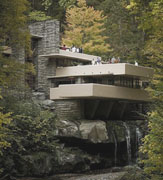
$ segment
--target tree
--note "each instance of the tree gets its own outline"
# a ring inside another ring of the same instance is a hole
[[[26,25],[27,19],[27,18],[26,14],[28,10],[28,4],[27,0],[15,0],[11,1],[7,0],[3,1],[4,0],[0,0],[0,7],[1,11],[0,16],[0,43],[6,43],[6,45],[10,45],[10,46],[14,44],[24,46],[25,46],[26,43],[26,46],[30,44],[30,37],[27,28],[27,23]]]
[[[4,57],[3,52],[3,48],[1,48],[3,45],[20,47],[20,46],[29,48],[30,41],[30,37],[28,32],[26,22],[27,24],[27,18],[26,14],[28,10],[28,2],[25,0],[14,0],[12,1],[8,0],[2,1],[4,0],[0,0],[0,8],[1,10],[0,17],[0,68],[0,91],[1,89],[0,94],[1,102],[4,95],[5,95],[4,90],[8,88],[10,88],[14,89],[19,84],[20,80],[24,74],[24,72],[30,70],[25,68],[29,65],[24,65],[19,63],[12,58],[10,58]],[[7,124],[9,124],[11,120],[11,113],[9,112],[4,112],[3,106],[1,106],[0,109],[0,152],[1,152],[3,148],[7,147],[9,144],[7,143],[8,131]],[[29,66],[33,69],[33,68],[30,64]]]
[[[33,1],[29,0],[29,1],[31,5],[31,10],[29,14],[29,18],[30,22],[40,21],[44,21],[52,18],[51,16],[47,15],[47,12],[49,8],[52,4],[52,1],[50,0],[43,0],[39,1],[35,0]]]
[[[66,9],[75,4],[76,4],[77,0],[59,0],[59,4],[60,6],[65,8]]]
[[[64,7],[60,6],[59,4],[59,0],[54,0],[56,1],[50,0],[27,0],[30,2],[31,6],[29,17],[30,17],[30,21],[41,21],[54,18],[55,19],[57,19],[61,22],[63,22],[65,18],[65,12]]]
[[[112,57],[113,56],[119,57],[126,62],[127,61],[132,62],[136,59],[138,62],[141,57],[141,53],[140,51],[144,44],[143,34],[142,30],[138,29],[138,24],[136,18],[137,17],[132,14],[130,14],[130,11],[126,8],[128,4],[128,0],[113,0],[115,1],[109,0],[104,0],[100,5],[98,8],[102,9],[107,17],[107,20],[105,24],[106,30],[106,36],[109,36],[108,41],[113,51],[109,54],[108,55]]]
[[[155,180],[160,180],[162,179],[163,167],[163,141],[162,143],[163,135],[163,113],[162,111],[163,105],[162,103],[154,107],[154,111],[152,111],[149,115],[148,119],[149,121],[148,125],[149,129],[149,133],[147,134],[143,140],[144,143],[142,147],[141,148],[141,152],[142,152],[147,155],[147,157],[141,161],[144,163],[144,171],[153,178],[150,179]]]
[[[132,0],[129,8],[132,9],[132,13],[141,14],[138,16],[139,22],[139,26],[144,32],[146,34],[145,39],[145,46],[143,50],[144,56],[146,57],[144,63],[149,65],[154,68],[155,72],[151,85],[148,89],[154,101],[154,103],[152,107],[148,117],[149,121],[149,130],[143,141],[144,143],[142,147],[141,146],[141,150],[147,157],[141,161],[144,163],[144,171],[151,176],[151,179],[156,180],[161,180],[163,172],[163,140],[162,142],[163,136],[163,115],[162,111],[163,105],[163,57],[162,53],[163,51],[163,44],[162,40],[163,36],[163,28],[162,23],[163,17],[162,13],[163,9],[163,1],[161,0],[145,1],[147,0],[140,1],[136,0]]]
[[[0,155],[2,155],[2,151],[5,147],[6,148],[10,146],[10,144],[7,139],[9,130],[7,127],[7,125],[9,125],[11,121],[11,118],[10,117],[11,113],[3,113],[2,109],[3,110],[0,106]],[[0,98],[2,98],[1,96]]]
[[[0,163],[1,161],[0,167],[3,171],[3,175],[8,174],[9,176],[18,175],[23,175],[24,171],[31,171],[27,168],[29,163],[30,166],[31,160],[24,157],[27,155],[36,153],[41,152],[46,152],[53,153],[55,149],[56,143],[54,139],[55,131],[55,125],[56,115],[49,110],[45,110],[40,104],[33,101],[30,98],[26,99],[17,99],[17,97],[10,96],[5,99],[8,100],[8,104],[5,103],[4,110],[12,112],[12,120],[9,125],[7,121],[7,128],[3,130],[7,133],[8,137],[7,136],[7,141],[3,141],[4,145],[2,151],[4,156],[0,157]],[[10,148],[5,148],[8,144]],[[1,123],[1,117],[0,120]]]
[[[88,53],[98,55],[103,55],[109,51],[110,50],[109,46],[106,42],[107,37],[102,34],[105,32],[104,23],[106,21],[106,17],[104,16],[102,11],[94,10],[94,8],[92,7],[87,7],[86,2],[85,0],[78,0],[77,5],[67,9],[66,15],[66,19],[67,25],[62,42],[68,46],[72,46],[73,44],[78,47],[82,47],[83,48],[85,53]]]

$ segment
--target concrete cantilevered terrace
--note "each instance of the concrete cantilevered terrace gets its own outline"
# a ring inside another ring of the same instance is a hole
[[[105,75],[110,75],[108,74],[115,75],[121,75],[132,76],[137,77],[141,79],[148,79],[152,78],[153,74],[153,69],[151,68],[140,66],[136,66],[131,64],[123,63],[117,63],[115,64],[109,64],[93,65],[75,66],[64,67],[60,67],[56,69],[56,75],[54,76],[49,76],[46,78],[54,78],[71,77],[93,76],[95,76],[100,75],[98,76]]]
[[[56,100],[59,99],[84,99],[82,98],[88,99],[86,98],[92,99],[96,99],[100,98],[105,99],[117,99],[121,100],[138,101],[148,101],[150,100],[148,95],[147,91],[146,91],[142,89],[134,89],[123,87],[114,86],[110,85],[106,85],[91,83],[89,84],[75,84],[63,85],[59,85],[59,87],[55,88],[50,88],[50,99]]]
[[[72,52],[64,50],[59,49],[59,51],[60,52],[46,55],[40,55],[40,57],[46,57],[50,58],[54,60],[57,58],[57,59],[61,59],[62,60],[64,58],[68,59],[66,60],[72,59],[81,61],[86,62],[90,62],[90,64],[93,59],[95,59],[96,61],[97,57],[97,56],[85,54],[84,53],[80,53]]]

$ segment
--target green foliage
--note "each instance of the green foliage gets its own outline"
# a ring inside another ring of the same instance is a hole
[[[0,16],[0,42],[4,42],[11,46],[12,45],[14,44],[24,46],[28,41],[28,46],[30,42],[30,37],[26,35],[28,35],[28,34],[26,22],[27,22],[27,18],[26,14],[28,10],[28,4],[27,0],[11,0],[13,1],[7,0],[0,0],[0,7],[1,11]]]
[[[53,145],[49,142],[53,139],[55,126],[54,127],[55,119],[55,114],[48,111],[42,110],[38,105],[33,102],[18,102],[18,103],[14,105],[16,106],[15,111],[13,115],[13,119],[12,123],[10,127],[12,129],[13,135],[13,139],[11,139],[11,145],[17,146],[17,150],[15,149],[18,152],[29,153],[29,151],[34,152],[36,152],[40,150],[44,150]],[[47,150],[49,151],[51,149],[50,148]]]
[[[11,123],[7,126],[9,130],[9,135],[7,141],[10,145],[10,147],[6,149],[3,149],[3,157],[1,157],[1,163],[0,168],[4,169],[4,173],[8,173],[12,174],[22,167],[17,167],[17,164],[22,162],[24,155],[30,155],[36,152],[53,152],[55,148],[56,144],[54,139],[55,125],[56,115],[48,110],[42,109],[40,105],[35,103],[31,100],[22,100],[12,97],[6,97],[3,103],[5,111],[12,111],[12,119]],[[7,161],[9,163],[6,163],[6,159]],[[6,102],[9,100],[9,103]]]
[[[143,141],[145,142],[141,148],[141,152],[142,152],[147,155],[147,158],[142,160],[145,166],[144,171],[148,174],[150,174],[153,180],[157,180],[162,179],[163,169],[163,140],[162,142],[163,136],[163,114],[162,107],[163,109],[163,104],[160,104],[156,106],[155,111],[149,114],[149,122],[148,127],[149,125],[149,131],[148,135],[146,135]]]
[[[37,6],[40,6],[40,8],[34,9],[36,8],[31,8],[31,12],[29,14],[29,21],[31,22],[40,21],[44,21],[52,18],[52,17],[47,15],[47,12],[49,8],[52,4],[52,0],[42,0],[38,2],[36,1],[37,2],[33,1],[32,0],[31,5],[34,7],[34,4],[37,3]]]
[[[30,41],[30,37],[28,32],[26,23],[27,21],[27,17],[25,13],[27,13],[28,9],[28,2],[25,0],[15,0],[11,1],[7,0],[4,1],[0,0],[0,7],[1,11],[0,16],[0,43],[3,45],[14,46],[20,47],[20,46],[29,48]],[[5,58],[2,54],[3,51],[1,47],[0,52],[0,85],[2,92],[0,95],[4,96],[4,90],[7,88],[17,88],[20,81],[23,77],[25,72],[34,68],[30,65],[24,65],[19,63],[14,60],[9,58]],[[10,125],[11,117],[11,113],[9,112],[4,113],[4,108],[0,108],[0,153],[1,153],[3,149],[9,146],[10,144],[8,140],[9,136],[8,136],[10,131],[8,128],[9,123]]]
[[[56,1],[50,0],[27,0],[30,2],[31,6],[30,12],[29,15],[30,21],[41,21],[49,19],[55,19],[53,18],[60,20],[58,21],[62,22],[64,21],[65,11],[64,13],[64,8],[59,5],[59,0],[54,0]]]
[[[2,1],[0,0],[0,6],[1,10],[0,17],[0,43],[2,43],[2,45],[6,45],[11,47],[18,48],[22,47],[26,49],[26,53],[30,51],[30,37],[27,26],[27,18],[26,14],[28,10],[28,2],[25,0],[18,0],[8,1],[10,0]],[[30,64],[21,64],[17,62],[12,58],[7,58],[2,55],[3,51],[2,47],[0,50],[0,86],[4,88],[14,87],[14,88],[18,87],[18,85],[24,77],[24,73],[33,72],[34,72],[34,67]]]
[[[45,12],[41,11],[32,11],[31,13],[30,11],[29,18],[30,22],[41,21],[45,21],[46,20],[51,19],[51,17],[46,15]]]
[[[3,113],[2,108],[0,108],[0,155],[2,155],[2,151],[5,147],[6,148],[10,146],[10,143],[7,141],[9,129],[8,130],[7,125],[9,125],[11,121],[11,117],[10,119],[11,113]]]
[[[11,88],[15,89],[19,87],[22,83],[22,79],[24,79],[24,75],[29,72],[34,74],[35,73],[33,65],[30,63],[28,63],[24,64],[20,63],[12,58],[7,58],[3,57],[0,53],[0,86],[4,88]]]
[[[142,31],[138,29],[137,21],[135,16],[130,14],[130,11],[126,8],[128,4],[128,1],[124,0],[113,0],[115,1],[109,0],[105,0],[100,4],[99,8],[102,9],[107,17],[107,20],[105,24],[106,28],[106,36],[109,36],[108,41],[110,45],[113,50],[111,53],[108,53],[108,56],[113,57],[111,56],[119,57],[126,62],[132,62],[135,60],[139,61],[141,57],[141,53],[140,51],[143,47],[144,43],[144,39],[143,37],[144,35]]]
[[[67,9],[66,15],[66,19],[67,25],[64,36],[62,40],[63,44],[65,44],[68,46],[72,46],[72,43],[73,44],[78,47],[83,47],[85,53],[93,54],[98,55],[102,55],[109,51],[110,50],[109,45],[105,42],[107,38],[107,37],[103,35],[104,31],[105,31],[104,24],[106,17],[104,16],[102,11],[94,10],[94,8],[92,7],[88,7],[85,0],[78,0],[77,6],[73,6],[72,8]]]
[[[11,116],[11,113],[5,113],[4,114],[3,109],[0,105],[0,157],[4,154],[2,153],[4,149],[7,149],[5,148],[10,147],[10,143],[8,141],[9,136],[8,133],[10,132],[8,128],[9,123],[10,125],[11,120],[12,120],[10,116]],[[3,171],[3,170],[0,166],[0,175]],[[0,90],[0,100],[2,99],[1,92]]]
[[[148,90],[152,97],[154,101],[154,106],[149,115],[149,133],[145,136],[143,145],[140,150],[147,156],[146,159],[141,160],[144,164],[144,170],[147,174],[151,176],[151,179],[156,180],[161,180],[163,173],[163,141],[162,143],[163,135],[163,115],[162,111],[163,107],[163,57],[162,53],[163,49],[163,44],[162,40],[163,34],[163,28],[162,24],[163,16],[162,12],[163,10],[163,0],[145,1],[147,0],[140,1],[136,0],[132,0],[130,5],[128,8],[132,9],[132,13],[137,14],[139,22],[139,28],[143,29],[146,34],[145,45],[143,51],[145,57],[144,64],[149,65],[154,68],[155,72],[151,85]]]
[[[44,7],[46,11],[52,4],[52,0],[43,0],[42,3],[42,4]]]
[[[77,0],[59,0],[59,4],[60,6],[65,8],[66,9],[76,4]]]

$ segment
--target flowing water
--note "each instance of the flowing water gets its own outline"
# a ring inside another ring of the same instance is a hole
[[[127,149],[128,159],[128,164],[131,164],[131,140],[130,129],[128,125],[127,125],[125,121],[123,124],[125,128],[126,136]]]
[[[136,127],[136,158],[138,158],[138,155],[139,147],[141,144],[142,133],[140,131],[139,127]]]
[[[140,131],[139,127],[136,127],[136,140],[138,147],[139,147],[141,143],[142,133]]]
[[[114,150],[114,164],[116,168],[117,158],[117,140],[114,132],[112,133],[113,135],[115,147]]]

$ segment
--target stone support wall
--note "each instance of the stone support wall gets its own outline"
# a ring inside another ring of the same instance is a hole
[[[75,120],[82,119],[83,117],[82,106],[82,102],[79,100],[57,100],[59,101],[55,101],[55,106],[58,118],[64,120]]]
[[[45,57],[39,56],[42,55],[46,55],[59,52],[59,45],[60,41],[59,32],[59,21],[53,20],[47,20],[49,21],[38,22],[34,23],[29,26],[30,32],[33,35],[41,36],[38,39],[38,47],[37,54],[38,52],[37,59],[36,67],[37,75],[36,88],[38,91],[45,92],[48,96],[49,94],[49,89],[51,85],[52,84],[48,81],[47,76],[55,75],[56,71],[56,63],[54,59],[49,59]]]

